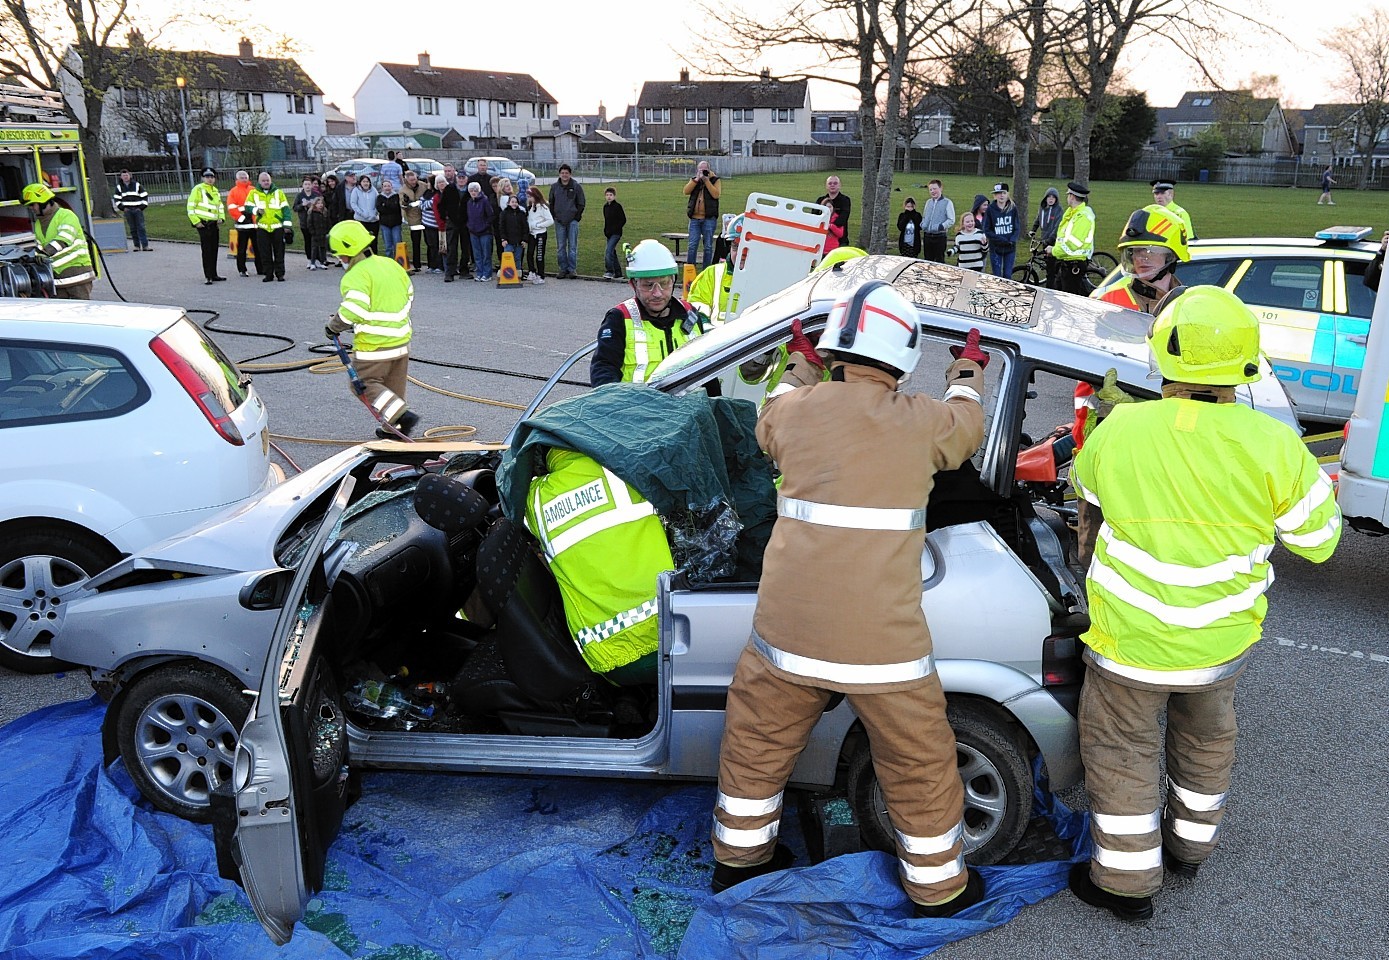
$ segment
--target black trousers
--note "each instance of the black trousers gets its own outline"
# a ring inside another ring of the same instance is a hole
[[[255,243],[256,235],[259,231],[255,228],[243,229],[233,227],[237,232],[237,247],[236,258],[238,273],[246,273],[246,264],[248,256]],[[256,270],[258,275],[262,273],[260,260],[256,258],[255,263]]]
[[[535,273],[539,277],[543,279],[545,271],[545,257],[547,233],[531,235],[526,242],[525,258],[527,271]]]
[[[471,244],[460,225],[449,223],[446,227],[445,271],[447,276],[452,276],[469,271],[472,261]]]
[[[256,233],[256,255],[262,276],[275,276],[281,278],[285,277],[285,233],[279,229],[270,230],[258,229]]]
[[[216,222],[210,221],[204,221],[204,226],[197,230],[199,237],[204,275],[207,280],[215,279],[218,275],[217,270],[217,260],[220,244],[220,231]]]
[[[945,253],[947,242],[947,237],[945,233],[935,234],[925,233],[921,236],[923,249],[922,256],[924,260],[941,263],[945,263]]]
[[[1086,260],[1059,260],[1058,265],[1057,283],[1060,290],[1082,296],[1088,296],[1090,289],[1085,277]]]
[[[411,240],[411,249],[412,253],[411,262],[413,270],[418,270],[422,269],[421,256],[421,247],[422,239],[427,229],[423,227],[418,228],[410,227],[408,229]]]
[[[443,269],[439,254],[439,229],[432,227],[426,227],[424,231],[427,256],[427,264],[430,269]]]

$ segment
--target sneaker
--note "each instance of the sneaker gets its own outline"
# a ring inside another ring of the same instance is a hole
[[[261,278],[263,283],[273,282],[274,277],[270,275],[265,275]]]
[[[710,887],[714,893],[719,893],[735,885],[754,878],[787,868],[794,862],[794,855],[790,849],[782,844],[778,844],[769,860],[761,864],[743,867],[734,867],[720,863],[716,863]]]
[[[239,271],[239,276],[242,278],[247,278],[249,275],[247,271]]]
[[[1151,896],[1134,897],[1119,895],[1096,886],[1090,876],[1090,861],[1073,864],[1069,873],[1068,884],[1071,891],[1085,903],[1098,908],[1108,910],[1120,919],[1133,922],[1151,919],[1154,913]]]
[[[454,282],[455,277],[451,274],[445,276],[444,281],[447,283]]]
[[[542,285],[546,282],[544,278],[537,275],[530,281],[535,285]]]
[[[914,903],[914,917],[919,918],[939,918],[952,917],[982,901],[985,895],[985,885],[981,876],[974,869],[967,869],[968,876],[966,885],[956,897],[939,904],[931,905]]]
[[[613,274],[610,272],[606,272],[601,276],[605,279],[610,280],[614,278]]]

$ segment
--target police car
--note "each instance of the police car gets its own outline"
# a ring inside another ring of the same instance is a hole
[[[1309,238],[1241,238],[1196,240],[1189,245],[1192,262],[1179,266],[1178,275],[1184,285],[1214,284],[1230,289],[1255,311],[1262,323],[1262,347],[1295,404],[1298,418],[1305,422],[1344,422],[1351,414],[1361,380],[1375,293],[1364,284],[1365,273],[1379,246],[1366,239],[1372,232],[1370,227],[1332,226]],[[1118,269],[1105,278],[1101,291],[1119,280]]]

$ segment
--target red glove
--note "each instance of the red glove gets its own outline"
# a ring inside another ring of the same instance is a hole
[[[952,346],[948,348],[951,355],[956,359],[964,359],[974,361],[982,368],[986,368],[990,357],[979,348],[980,332],[978,328],[972,328],[968,331],[964,347]]]
[[[825,368],[825,362],[812,343],[804,333],[802,327],[801,320],[797,317],[792,324],[792,336],[788,344],[788,353],[802,353],[811,364],[822,370]]]

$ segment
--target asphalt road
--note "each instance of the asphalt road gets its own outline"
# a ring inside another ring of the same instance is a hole
[[[1194,881],[1171,881],[1158,899],[1155,920],[1127,926],[1062,893],[1028,909],[1006,926],[945,947],[937,957],[1092,958],[1382,958],[1389,950],[1385,925],[1386,815],[1389,805],[1389,579],[1385,572],[1389,543],[1347,531],[1335,557],[1319,567],[1279,550],[1264,637],[1239,686],[1240,752],[1219,849]],[[629,289],[617,283],[552,280],[544,286],[510,290],[428,276],[417,278],[413,375],[453,391],[515,403],[528,401],[540,384],[534,379],[426,366],[419,359],[436,359],[544,377],[595,333],[602,312]],[[219,310],[225,326],[282,333],[296,339],[296,349],[277,360],[306,356],[307,346],[323,342],[322,321],[336,305],[338,272],[306,272],[301,257],[292,254],[287,283],[236,279],[234,265],[223,264],[230,282],[203,287],[195,246],[155,242],[155,253],[113,256],[109,270],[128,299]],[[357,440],[369,436],[374,424],[349,394],[343,375],[323,376],[302,372],[255,375],[277,434]],[[517,412],[411,388],[410,399],[428,425],[471,424],[483,439],[502,439]],[[84,677],[21,677],[0,669],[0,724],[46,704],[88,695]],[[330,455],[332,447],[287,441],[284,448],[301,464]],[[262,341],[217,335],[236,360],[264,351]],[[115,297],[104,281],[97,295]]]

